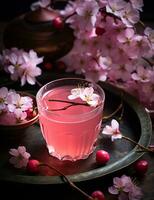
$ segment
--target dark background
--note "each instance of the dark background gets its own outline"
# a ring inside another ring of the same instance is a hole
[[[25,12],[30,10],[30,7],[31,3],[36,1],[38,0],[1,0],[0,3],[1,3],[0,10],[0,20],[3,21],[8,21],[17,16]],[[141,12],[141,19],[144,21],[153,21],[154,19],[154,4],[152,0],[144,0],[144,5],[145,5],[143,9],[144,9],[142,14]],[[62,0],[64,1],[66,0]]]

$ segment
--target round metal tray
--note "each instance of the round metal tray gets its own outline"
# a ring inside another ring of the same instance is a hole
[[[45,143],[40,130],[39,124],[36,123],[31,126],[27,128],[18,130],[17,131],[5,130],[5,132],[0,131],[1,132],[0,149],[0,180],[2,180],[20,183],[37,184],[59,184],[64,183],[61,177],[56,173],[52,171],[47,168],[42,167],[39,175],[32,175],[28,174],[25,170],[15,169],[8,162],[9,158],[9,154],[8,152],[10,148],[16,148],[20,145],[26,146],[27,150],[32,156],[32,158],[37,159],[50,165],[52,165],[61,171],[66,175],[68,175],[69,179],[74,182],[79,182],[93,179],[104,176],[107,174],[110,174],[123,168],[129,165],[135,161],[144,154],[136,151],[137,147],[125,140],[116,140],[113,144],[110,140],[100,136],[97,144],[96,151],[85,160],[81,160],[76,162],[64,161],[60,161],[50,156],[49,155],[45,145]],[[113,86],[103,83],[99,83],[104,89],[106,94],[105,111],[104,115],[111,113],[116,109],[123,99],[124,112],[120,127],[124,135],[136,141],[145,146],[149,144],[152,132],[152,128],[151,121],[149,116],[142,105],[134,98],[121,90]],[[95,157],[95,152],[99,149],[103,149],[109,152],[111,157],[110,161],[106,165],[102,166],[96,164]],[[103,126],[106,123],[110,123],[111,119],[103,122]],[[117,113],[113,118],[118,117],[121,113]]]

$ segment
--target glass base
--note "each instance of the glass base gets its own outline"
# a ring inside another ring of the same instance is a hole
[[[70,155],[68,155],[62,156],[55,152],[54,148],[51,146],[47,146],[49,154],[54,157],[55,157],[60,160],[62,161],[66,161],[66,160],[74,162],[74,161],[86,159],[93,153],[96,147],[93,147],[92,150],[87,153],[89,154],[78,155],[74,157],[73,157]]]

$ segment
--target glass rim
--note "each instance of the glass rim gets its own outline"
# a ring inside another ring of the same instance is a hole
[[[44,109],[44,111],[51,114],[51,113],[56,115],[57,116],[62,116],[77,117],[89,115],[95,112],[101,108],[103,105],[104,107],[105,97],[105,93],[102,87],[96,83],[89,80],[87,80],[83,78],[76,78],[71,77],[67,78],[64,78],[56,79],[47,83],[41,87],[38,91],[36,95],[36,100],[38,104],[38,99],[39,99],[44,88],[53,83],[56,83],[57,82],[70,80],[83,81],[91,83],[99,89],[102,93],[101,97],[103,97],[102,102],[102,103],[90,111],[85,113],[79,114],[75,114],[73,115],[57,113],[46,109]]]

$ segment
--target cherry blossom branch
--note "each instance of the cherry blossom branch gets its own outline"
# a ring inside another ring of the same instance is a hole
[[[71,14],[64,19],[64,22],[71,17],[77,13],[75,12]]]
[[[107,116],[105,116],[104,115],[103,120],[107,120],[112,117],[123,107],[123,103],[121,103],[116,109],[116,110],[112,112],[112,113]]]
[[[154,63],[153,63],[148,59],[144,57],[141,58],[148,63],[151,67],[153,67]]]
[[[145,29],[145,24],[140,20],[139,19],[139,24],[141,24]]]
[[[94,198],[93,198],[78,187],[71,181],[68,179],[68,177],[56,168],[47,164],[43,163],[38,165],[41,167],[41,166],[45,166],[52,170],[53,170],[63,177],[66,182],[72,187],[83,195],[90,200],[94,200]]]
[[[68,103],[69,105],[62,107],[64,108],[54,109],[49,110],[52,111],[56,111],[65,110],[73,106],[78,106],[79,105],[86,106],[90,106],[86,103],[82,103],[72,102],[65,100],[50,99],[49,99],[48,101],[53,102],[57,102]]]
[[[134,144],[138,146],[145,151],[149,152],[153,152],[154,154],[154,151],[149,148],[147,148],[144,146],[136,142],[130,138],[123,135],[122,134],[122,138],[128,141],[133,143]]]
[[[44,86],[42,85],[44,84],[41,84],[37,79],[36,81],[37,85],[40,87]]]

